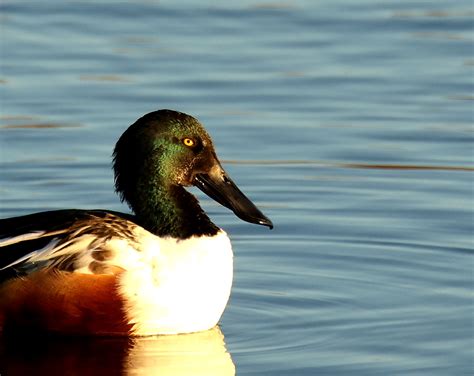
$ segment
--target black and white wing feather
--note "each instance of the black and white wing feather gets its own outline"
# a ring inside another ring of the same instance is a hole
[[[134,231],[138,226],[135,221],[135,217],[131,215],[117,212],[102,210],[80,210],[72,209],[43,212],[0,220],[0,282],[9,278],[29,273],[40,268],[51,267],[67,271],[76,271],[86,268],[88,273],[107,273],[107,266],[101,262],[106,260],[110,252],[108,245],[111,239],[125,239],[131,243],[135,243]]]

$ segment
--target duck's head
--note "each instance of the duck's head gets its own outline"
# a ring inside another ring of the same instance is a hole
[[[186,114],[170,110],[160,110],[147,114],[139,119],[126,130],[117,143],[114,152],[114,166],[116,189],[122,199],[127,201],[136,213],[146,195],[159,196],[163,197],[163,192],[183,192],[178,187],[196,186],[213,199],[222,205],[232,210],[238,217],[247,222],[273,227],[272,223],[239,189],[222,167],[216,155],[211,138],[198,120]]]

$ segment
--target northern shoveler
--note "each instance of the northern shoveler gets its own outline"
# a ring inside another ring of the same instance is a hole
[[[118,140],[113,155],[116,191],[129,205],[135,215],[106,210],[56,210],[0,220],[0,330],[17,329],[88,335],[141,335],[185,333],[205,330],[217,325],[229,298],[233,274],[233,255],[228,235],[213,223],[199,205],[197,199],[184,188],[194,185],[247,222],[273,227],[272,223],[239,189],[223,169],[217,157],[210,137],[198,120],[186,114],[170,110],[160,110],[146,114],[129,127]]]

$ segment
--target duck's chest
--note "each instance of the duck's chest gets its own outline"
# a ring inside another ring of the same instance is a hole
[[[127,268],[119,277],[119,294],[123,297],[127,319],[132,326],[133,334],[139,335],[156,334],[167,334],[193,332],[208,329],[216,325],[224,310],[230,295],[233,272],[233,256],[230,241],[223,231],[212,237],[195,237],[183,240],[153,238],[143,243],[143,248],[127,264]]]

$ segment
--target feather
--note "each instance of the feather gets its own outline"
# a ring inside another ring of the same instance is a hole
[[[131,215],[102,210],[59,210],[0,220],[0,282],[15,276],[27,274],[45,267],[68,271],[79,270],[90,273],[107,270],[108,266],[95,264],[90,268],[90,264],[94,261],[93,252],[110,248],[106,245],[112,239],[116,238],[125,239],[132,244],[136,243],[134,229],[138,227]]]

